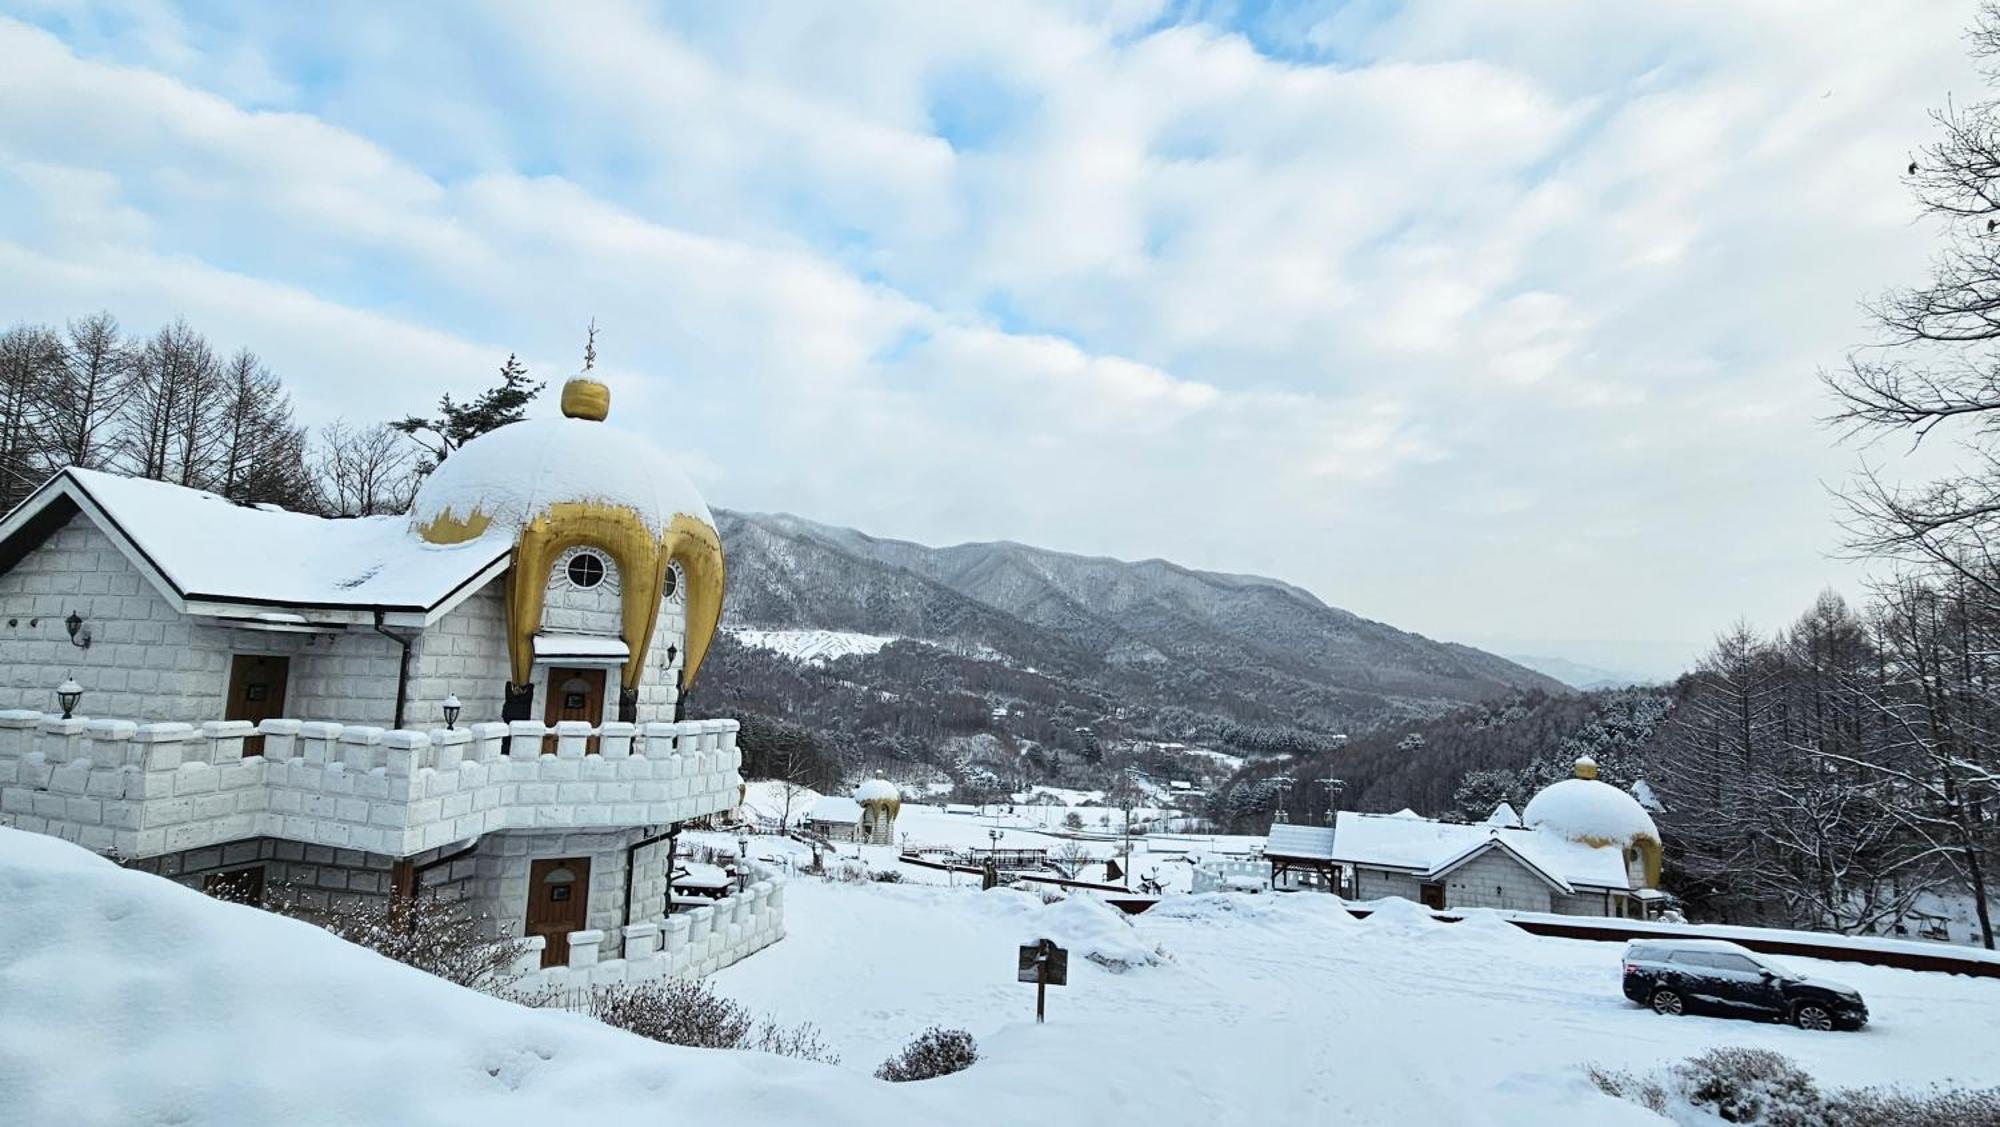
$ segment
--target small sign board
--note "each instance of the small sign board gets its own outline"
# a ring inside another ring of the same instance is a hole
[[[1018,950],[1018,982],[1066,986],[1069,951],[1054,945],[1051,941],[1044,940],[1037,944],[1020,946]]]

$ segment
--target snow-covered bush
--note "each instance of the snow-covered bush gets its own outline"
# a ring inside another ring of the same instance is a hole
[[[581,1011],[606,1024],[655,1041],[689,1047],[758,1051],[832,1064],[838,1063],[838,1056],[822,1041],[817,1027],[808,1023],[785,1028],[767,1019],[759,1024],[748,1010],[735,1001],[718,995],[699,979],[669,978],[599,987],[590,992]]]
[[[1867,1088],[1838,1091],[1827,1098],[1826,1121],[1831,1127],[1964,1127],[2000,1124],[2000,1088],[1976,1090],[1957,1090],[1933,1088],[1918,1093],[1898,1089]]]
[[[869,879],[878,883],[902,883],[904,874],[899,870],[887,869],[889,870],[874,870],[869,875]]]
[[[1824,1101],[1812,1077],[1787,1057],[1769,1050],[1719,1046],[1673,1067],[1672,1076],[1679,1094],[1692,1106],[1714,1114],[1726,1122],[1775,1127],[1812,1127],[1824,1121]]]
[[[1873,1088],[1821,1091],[1812,1078],[1790,1059],[1769,1050],[1722,1046],[1682,1062],[1654,1078],[1590,1065],[1586,1074],[1603,1093],[1638,1104],[1660,1115],[1681,1119],[1675,1112],[1759,1127],[1965,1127],[1969,1125],[2000,1125],[2000,1087],[1977,1090]]]
[[[970,1067],[978,1058],[976,1042],[969,1032],[932,1027],[916,1037],[895,1056],[885,1061],[874,1073],[878,1079],[894,1082],[918,1081],[952,1074]]]
[[[462,903],[446,900],[429,889],[409,898],[336,900],[325,907],[306,907],[288,886],[279,888],[271,898],[271,911],[317,924],[348,941],[461,986],[505,996],[513,978],[512,968],[526,949],[521,939],[496,939],[486,934],[485,920],[471,913]]]

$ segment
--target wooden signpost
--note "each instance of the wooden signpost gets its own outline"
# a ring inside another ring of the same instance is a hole
[[[1068,951],[1043,938],[1037,944],[1019,946],[1017,977],[1020,982],[1031,982],[1037,984],[1037,1023],[1043,1023],[1045,1015],[1046,988],[1051,985],[1065,986],[1067,981]]]

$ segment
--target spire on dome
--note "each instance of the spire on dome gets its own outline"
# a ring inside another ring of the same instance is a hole
[[[561,395],[561,410],[566,417],[591,421],[603,421],[608,417],[610,394],[608,386],[591,376],[596,360],[595,343],[597,328],[593,317],[588,326],[583,368],[579,374],[566,382]]]
[[[1575,759],[1573,767],[1574,777],[1580,779],[1593,780],[1597,778],[1598,768],[1594,759],[1586,754]]]

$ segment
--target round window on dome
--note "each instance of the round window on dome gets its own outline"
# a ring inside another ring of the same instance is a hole
[[[605,579],[607,572],[606,562],[599,555],[580,551],[569,559],[566,569],[567,577],[572,585],[580,589],[590,589],[599,586]]]

